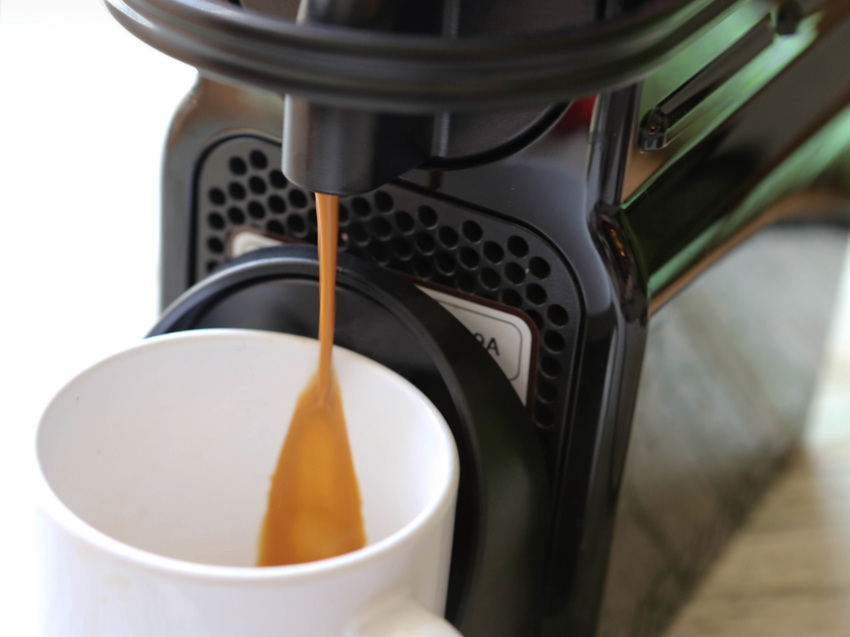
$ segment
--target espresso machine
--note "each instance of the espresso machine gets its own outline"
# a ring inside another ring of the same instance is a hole
[[[161,319],[150,334],[206,327],[248,327],[315,336],[318,317],[315,191],[341,195],[337,343],[380,361],[417,384],[445,414],[458,442],[462,473],[446,616],[468,637],[659,635],[795,447],[806,418],[847,238],[844,218],[850,187],[850,71],[850,3],[846,0],[442,0],[231,0],[107,0],[110,11],[134,36],[199,70],[197,83],[177,110],[167,139],[162,176]]]

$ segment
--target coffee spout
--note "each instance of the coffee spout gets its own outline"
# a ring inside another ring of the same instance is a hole
[[[288,94],[285,98],[282,169],[290,181],[309,190],[341,195],[351,195],[371,190],[419,165],[432,155],[434,116],[371,112],[311,101]],[[408,34],[439,34],[443,32],[444,11],[454,0],[443,2],[415,0],[302,0],[298,8],[297,23],[318,23],[372,31]]]
[[[420,164],[430,156],[432,121],[431,116],[419,116],[371,113],[312,103],[300,98],[287,96],[285,103],[283,146],[283,170],[289,180],[309,190],[344,196],[370,191]]]

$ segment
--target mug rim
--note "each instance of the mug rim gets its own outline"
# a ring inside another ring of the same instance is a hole
[[[395,371],[354,351],[334,345],[334,354],[354,358],[358,365],[366,365],[398,380],[421,401],[431,416],[429,421],[438,434],[437,439],[448,455],[449,470],[431,497],[412,519],[388,536],[354,551],[330,558],[296,564],[273,566],[240,566],[209,564],[165,556],[130,545],[94,527],[69,508],[53,489],[42,468],[40,443],[46,417],[60,397],[79,379],[140,350],[167,347],[171,341],[202,340],[249,340],[259,342],[289,341],[318,342],[314,338],[273,331],[236,328],[208,328],[168,333],[146,338],[88,366],[76,374],[55,392],[40,416],[34,438],[37,505],[39,511],[81,542],[113,557],[146,569],[187,577],[209,580],[265,583],[278,580],[302,580],[325,575],[329,572],[347,570],[378,559],[388,552],[413,540],[441,519],[447,508],[454,506],[459,478],[459,459],[454,437],[443,416],[423,392]]]

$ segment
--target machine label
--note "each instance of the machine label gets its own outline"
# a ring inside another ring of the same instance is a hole
[[[436,300],[466,327],[498,364],[513,386],[522,402],[526,405],[529,383],[529,376],[533,347],[533,337],[531,329],[524,319],[512,313],[425,287],[419,288]]]
[[[229,247],[229,254],[232,259],[252,251],[263,248],[280,245],[284,243],[279,240],[254,231],[250,229],[240,229],[232,234]]]

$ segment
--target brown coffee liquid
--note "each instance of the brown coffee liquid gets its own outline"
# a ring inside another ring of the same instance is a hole
[[[335,313],[335,284],[338,228],[338,196],[316,194],[320,272],[319,366],[317,372],[299,398],[271,485],[268,508],[261,535],[258,566],[293,564],[328,558],[362,548],[366,541],[359,491],[348,440],[340,391],[331,363]]]

